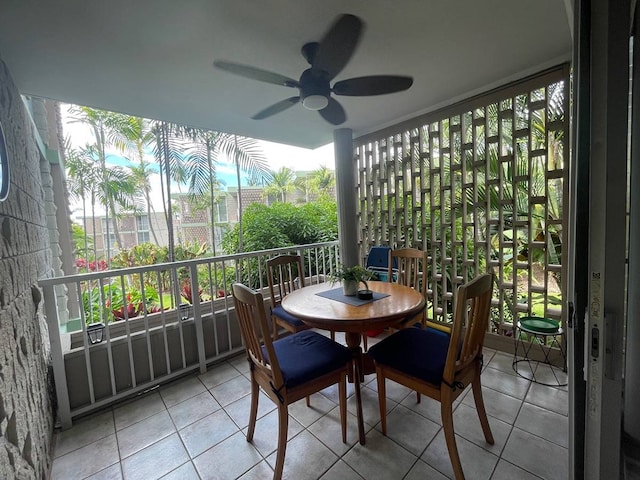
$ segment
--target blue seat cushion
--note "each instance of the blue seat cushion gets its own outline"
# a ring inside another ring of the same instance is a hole
[[[273,345],[287,389],[292,388],[344,366],[352,357],[351,350],[314,331],[306,330],[280,339],[274,342]],[[263,353],[268,362],[268,357],[265,346],[262,346]]]
[[[272,309],[271,313],[275,316],[296,327],[301,327],[305,325],[301,320],[285,311],[280,305],[279,305]]]
[[[388,366],[435,385],[441,385],[442,377],[450,341],[449,335],[444,332],[431,328],[420,329],[416,328],[406,328],[395,333],[368,349],[369,354],[378,363]]]

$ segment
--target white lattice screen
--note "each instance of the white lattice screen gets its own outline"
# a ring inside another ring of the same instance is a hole
[[[451,321],[453,293],[457,286],[490,269],[497,277],[492,316],[492,331],[503,333],[510,331],[514,316],[533,312],[564,321],[561,302],[565,289],[562,281],[566,264],[562,245],[566,243],[567,231],[569,111],[568,102],[569,66],[563,65],[540,74],[391,128],[355,140],[360,244],[362,257],[373,245],[408,246],[428,251],[428,286],[429,318],[441,321]]]

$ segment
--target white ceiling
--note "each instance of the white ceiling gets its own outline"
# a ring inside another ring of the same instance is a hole
[[[347,111],[347,121],[340,127],[351,128],[359,136],[569,59],[572,46],[568,0],[249,0],[67,0],[61,1],[3,0],[0,9],[0,57],[5,61],[20,92],[84,105],[309,148],[314,148],[331,142],[334,128],[315,113],[298,105],[265,120],[250,120],[252,115],[275,102],[297,94],[297,90],[238,77],[212,67],[215,58],[264,68],[296,79],[309,66],[299,52],[302,44],[320,39],[339,13],[357,14],[366,24],[357,52],[335,80],[373,74],[411,75],[415,81],[409,91],[374,97],[335,97]]]

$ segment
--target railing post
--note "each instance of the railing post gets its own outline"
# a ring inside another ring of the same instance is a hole
[[[72,426],[69,397],[60,332],[56,297],[53,284],[43,285],[45,312],[48,329],[51,351],[52,365],[53,369],[59,416],[62,428],[67,429]]]
[[[204,342],[204,336],[201,309],[197,265],[195,262],[190,265],[190,274],[191,290],[196,336],[200,373],[206,373],[206,356]],[[212,307],[212,318],[214,317]]]

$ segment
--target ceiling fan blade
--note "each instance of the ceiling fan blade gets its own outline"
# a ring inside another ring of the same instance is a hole
[[[212,64],[216,67],[231,73],[248,78],[268,83],[290,87],[299,87],[299,83],[295,80],[285,76],[272,72],[254,67],[221,60],[215,60]]]
[[[318,111],[325,120],[334,125],[340,125],[346,121],[346,114],[342,106],[334,99],[330,97],[328,105],[323,109]]]
[[[336,95],[355,96],[368,96],[392,93],[406,90],[411,87],[414,78],[403,76],[381,75],[358,77],[336,82],[332,90]]]
[[[291,97],[276,103],[259,112],[251,117],[252,119],[257,120],[261,120],[281,112],[287,109],[296,104],[300,101],[300,96],[294,96],[296,97]]]
[[[344,67],[352,55],[358,43],[363,26],[363,22],[357,17],[353,15],[346,14],[339,17],[330,28],[320,42],[312,64],[313,71],[323,71],[329,73],[329,80],[333,79]]]

